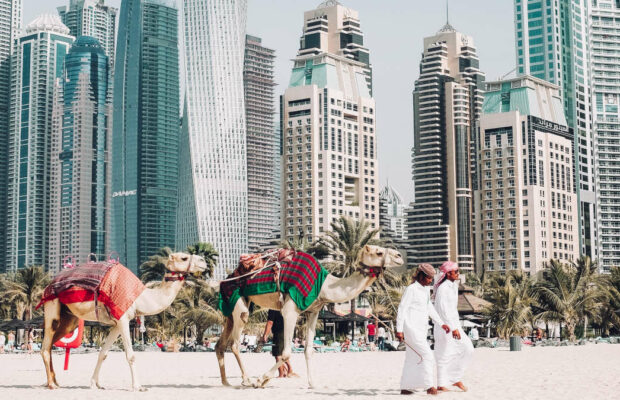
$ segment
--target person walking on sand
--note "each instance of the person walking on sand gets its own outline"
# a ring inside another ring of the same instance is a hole
[[[270,333],[273,333],[273,339],[272,354],[278,363],[281,358],[284,345],[284,323],[282,315],[278,310],[269,310],[268,314],[268,318],[262,338],[263,343],[267,342],[267,339]],[[279,378],[288,377],[298,377],[298,375],[293,372],[290,361],[286,361],[279,369]]]
[[[413,278],[415,282],[407,287],[403,295],[398,309],[397,318],[396,338],[401,342],[405,341],[406,355],[401,380],[401,394],[408,395],[413,394],[413,390],[417,388],[425,388],[428,394],[434,395],[438,393],[434,385],[434,375],[435,359],[427,341],[428,323],[429,316],[437,326],[441,326],[446,334],[450,333],[450,327],[443,322],[430,300],[430,288],[435,272],[434,268],[428,264],[420,264]]]
[[[466,335],[461,326],[457,308],[458,302],[459,271],[458,264],[448,260],[440,267],[441,275],[434,287],[435,307],[440,316],[452,329],[452,335],[444,335],[436,325],[434,329],[435,343],[435,353],[437,365],[437,377],[438,391],[449,391],[448,386],[452,385],[464,391],[468,391],[461,379],[465,370],[471,361],[474,349],[470,338]]]

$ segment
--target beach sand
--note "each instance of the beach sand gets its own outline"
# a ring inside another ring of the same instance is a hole
[[[150,352],[136,353],[138,376],[148,391],[144,393],[130,393],[130,375],[124,353],[112,352],[104,363],[101,374],[101,383],[107,390],[93,390],[89,388],[90,377],[96,363],[97,353],[72,355],[69,371],[62,371],[63,355],[53,355],[61,389],[51,391],[40,386],[45,380],[45,373],[40,355],[0,355],[0,399],[172,399],[176,400],[203,399],[231,400],[236,399],[323,399],[333,397],[353,399],[362,398],[411,398],[426,396],[422,391],[412,396],[399,396],[399,383],[405,352],[376,352],[325,354],[314,354],[315,390],[307,390],[304,354],[293,354],[292,359],[293,368],[302,378],[273,379],[266,389],[243,388],[239,386],[227,388],[221,386],[215,353],[172,353]],[[585,346],[524,348],[522,352],[509,352],[507,348],[493,349],[483,348],[475,350],[473,362],[466,374],[464,382],[471,389],[466,393],[455,392],[440,394],[437,399],[515,399],[519,400],[620,399],[620,345],[590,344]],[[248,373],[254,377],[263,373],[272,363],[273,359],[268,353],[260,354],[242,354]],[[226,365],[231,385],[240,385],[240,374],[232,353],[226,353]]]

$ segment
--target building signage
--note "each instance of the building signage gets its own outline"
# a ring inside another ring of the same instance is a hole
[[[114,192],[112,195],[113,199],[115,197],[124,197],[133,196],[137,194],[137,192],[136,190],[132,190],[130,191],[124,191]]]

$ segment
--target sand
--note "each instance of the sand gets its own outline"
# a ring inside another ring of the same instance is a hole
[[[101,371],[101,382],[107,390],[89,390],[89,380],[96,362],[96,354],[72,355],[69,371],[62,371],[63,355],[53,355],[61,389],[50,391],[40,386],[46,379],[40,355],[0,355],[0,399],[180,399],[267,399],[271,400],[299,398],[310,399],[323,399],[337,396],[350,399],[365,398],[413,398],[427,396],[422,392],[406,397],[399,395],[399,381],[405,352],[318,354],[314,356],[314,375],[317,389],[307,390],[304,354],[293,354],[292,364],[302,378],[274,379],[266,389],[233,387],[225,388],[220,385],[218,368],[214,353],[172,353],[150,352],[137,353],[138,376],[148,391],[144,393],[129,392],[130,380],[129,370],[123,353],[111,352]],[[506,349],[476,349],[473,362],[464,379],[470,390],[466,393],[444,393],[436,397],[443,399],[511,399],[526,400],[615,399],[620,399],[620,345],[590,344],[585,346],[525,348],[522,352],[510,352]],[[271,366],[272,357],[266,354],[241,354],[251,376],[257,376]],[[226,362],[231,384],[240,386],[240,374],[232,353],[226,353]]]

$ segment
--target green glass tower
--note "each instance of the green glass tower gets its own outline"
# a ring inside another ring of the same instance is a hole
[[[179,108],[178,11],[173,0],[124,0],[121,4],[114,81],[114,111],[112,157],[112,241],[111,250],[119,253],[121,261],[135,272],[140,264],[162,247],[175,245],[178,166]]]
[[[514,0],[515,8],[515,29],[517,72],[521,75],[526,74],[560,85],[564,108],[569,127],[573,128],[575,137],[575,178],[578,183],[580,244],[582,254],[588,255],[593,259],[597,258],[596,244],[597,240],[596,224],[593,149],[588,71],[587,42],[587,34],[588,6],[586,0]]]

